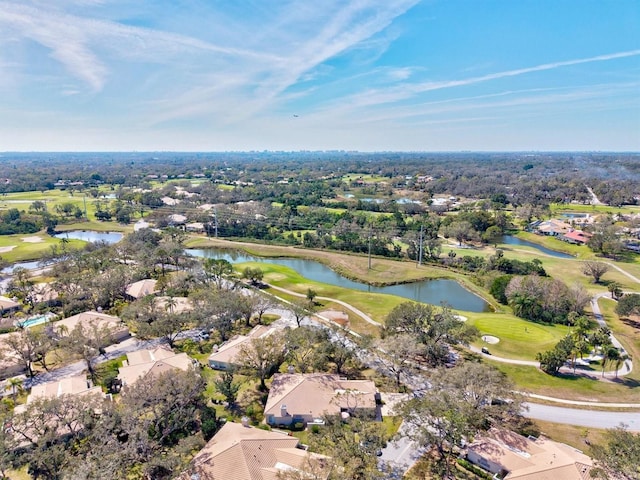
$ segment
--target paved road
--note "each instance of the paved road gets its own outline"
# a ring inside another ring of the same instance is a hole
[[[370,324],[377,326],[381,326],[381,324],[370,317],[363,312],[349,304],[340,300],[334,298],[319,296],[315,298],[319,300],[324,300],[340,304],[341,305],[350,310]],[[271,284],[266,284],[271,288],[295,296],[305,298],[306,296],[305,294],[301,294],[281,287],[275,286]]]
[[[610,412],[604,411],[582,410],[564,407],[551,406],[532,403],[524,403],[530,409],[524,413],[524,416],[534,419],[542,420],[557,423],[604,429],[613,428],[623,423],[627,425],[630,431],[640,432],[640,412]]]
[[[400,479],[407,470],[423,455],[425,448],[421,446],[407,437],[407,433],[408,425],[404,422],[400,427],[398,432],[400,436],[397,440],[389,442],[386,447],[382,450],[382,454],[379,458],[379,463],[382,469],[386,469],[390,470],[388,478],[396,478]]]

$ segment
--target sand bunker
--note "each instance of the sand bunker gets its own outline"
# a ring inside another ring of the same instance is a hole
[[[349,322],[348,315],[344,312],[337,310],[326,310],[318,313],[318,315],[325,317],[343,326],[347,326]]]
[[[23,242],[32,243],[39,243],[45,241],[39,236],[33,236],[29,237],[26,237],[22,239]]]
[[[454,315],[455,318],[460,321],[465,322],[469,319],[465,316],[461,315]]]
[[[15,248],[17,247],[14,245],[10,246],[0,247],[0,253],[5,253],[9,252]]]
[[[481,337],[484,342],[490,344],[495,344],[499,343],[500,340],[497,337],[489,335],[484,335]]]

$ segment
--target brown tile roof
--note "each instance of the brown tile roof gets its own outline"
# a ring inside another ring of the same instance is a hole
[[[92,386],[84,375],[69,377],[58,381],[45,383],[33,386],[30,394],[27,399],[28,404],[39,398],[56,398],[65,395],[97,395],[104,397],[101,387],[97,386]]]
[[[587,243],[589,240],[591,236],[590,234],[579,230],[572,230],[564,235],[564,238],[575,241],[583,243]]]
[[[201,474],[201,478],[232,480],[269,480],[276,479],[279,471],[290,469],[300,469],[305,463],[311,454],[314,458],[325,458],[296,448],[299,439],[284,434],[241,425],[237,423],[227,422],[196,456],[192,462],[194,471]],[[188,473],[179,478],[187,479],[191,478]]]
[[[227,364],[232,364],[234,358],[238,353],[243,345],[248,343],[254,338],[258,338],[269,335],[275,332],[276,328],[259,325],[254,327],[248,335],[239,335],[235,336],[220,346],[217,351],[213,352],[209,357],[209,361]]]
[[[2,296],[0,296],[0,311],[7,310],[9,310],[20,307],[20,304],[6,297]]]
[[[131,385],[141,378],[150,375],[157,375],[169,371],[177,369],[185,371],[193,367],[193,360],[185,353],[175,354],[172,350],[167,347],[159,347],[149,350],[143,350],[127,353],[127,360],[119,370],[118,378],[123,381],[123,385]]]
[[[137,299],[152,294],[157,293],[156,286],[157,281],[152,279],[144,279],[133,283],[127,286],[125,291],[127,295]]]
[[[483,457],[500,465],[509,472],[504,478],[508,480],[516,479],[521,480],[586,480],[593,465],[592,459],[576,449],[565,444],[555,442],[544,437],[536,439],[526,438],[509,431],[494,428],[489,431],[487,436],[479,438],[466,448],[474,451]]]
[[[85,326],[91,323],[95,323],[98,328],[105,328],[105,327],[117,329],[125,328],[120,318],[118,317],[94,311],[87,311],[58,321],[54,323],[54,329],[62,326],[66,327],[69,332],[73,330],[77,326],[81,324]]]
[[[349,380],[341,379],[338,375],[326,374],[276,374],[274,376],[265,408],[265,416],[270,414],[280,416],[281,405],[286,405],[287,412],[291,415],[310,415],[314,417],[320,417],[324,414],[338,414],[343,409],[353,409],[358,408],[373,409],[376,405],[375,395],[377,390],[373,381],[365,380]]]

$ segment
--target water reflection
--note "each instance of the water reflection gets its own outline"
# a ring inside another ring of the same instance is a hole
[[[288,267],[296,271],[302,276],[311,280],[354,290],[395,295],[416,301],[438,305],[444,302],[456,309],[474,312],[483,312],[490,311],[489,306],[483,299],[462,287],[459,283],[453,280],[441,279],[421,281],[405,284],[377,287],[358,282],[345,278],[321,263],[310,260],[290,258],[265,258],[255,257],[235,251],[212,249],[186,249],[187,253],[199,257],[224,259],[232,263],[253,262],[271,263]]]

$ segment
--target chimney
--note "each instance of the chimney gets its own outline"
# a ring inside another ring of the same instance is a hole
[[[295,369],[293,365],[289,365],[287,370],[288,372],[288,374],[293,374],[295,373]]]
[[[243,416],[241,419],[241,422],[244,427],[249,428],[249,418],[247,416]]]
[[[287,411],[287,407],[286,404],[282,404],[280,408],[280,417],[286,417],[289,415]]]

